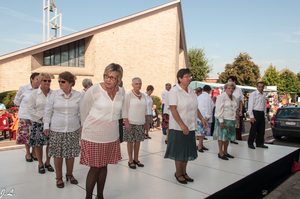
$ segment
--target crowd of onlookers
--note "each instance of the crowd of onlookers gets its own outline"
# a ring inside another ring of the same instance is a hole
[[[174,175],[178,182],[186,184],[195,181],[187,173],[187,163],[199,157],[197,151],[201,153],[209,149],[205,147],[203,141],[206,136],[212,136],[218,142],[219,150],[218,157],[223,160],[235,158],[228,151],[229,142],[237,144],[236,139],[240,141],[243,123],[243,103],[244,99],[241,91],[235,84],[237,78],[231,75],[224,87],[224,92],[216,98],[211,97],[211,87],[207,85],[202,88],[193,89],[189,86],[191,82],[191,73],[189,69],[180,69],[177,74],[178,83],[172,87],[168,82],[162,94],[162,110],[161,121],[151,96],[154,90],[153,85],[147,85],[145,94],[141,92],[142,84],[142,79],[136,76],[132,80],[132,89],[126,93],[122,83],[123,69],[120,65],[112,63],[105,68],[103,75],[103,82],[95,84],[89,79],[84,79],[82,83],[84,88],[80,92],[73,89],[77,77],[68,71],[58,74],[58,82],[60,89],[56,90],[51,89],[52,77],[47,73],[33,73],[30,77],[30,84],[20,87],[14,100],[15,105],[19,107],[13,111],[14,124],[13,128],[16,132],[16,143],[25,145],[26,150],[25,161],[29,162],[38,161],[38,173],[56,172],[56,185],[59,189],[64,187],[63,173],[62,169],[65,158],[66,170],[65,179],[72,184],[78,184],[77,180],[73,175],[74,159],[80,156],[80,164],[90,167],[86,179],[86,198],[92,198],[93,188],[97,186],[98,198],[103,198],[103,192],[107,174],[107,164],[115,164],[122,159],[120,149],[120,142],[127,142],[128,166],[131,170],[145,165],[139,161],[140,144],[146,139],[151,139],[150,132],[151,127],[159,127],[162,122],[162,131],[166,137],[165,142],[167,146],[165,157],[174,160],[176,170]],[[259,92],[249,98],[249,109],[252,126],[248,142],[249,148],[255,148],[253,144],[256,132],[256,146],[266,148],[261,137],[264,132],[260,132],[259,128],[264,124],[261,120],[261,115],[264,111],[265,103],[257,100],[265,97],[261,90],[264,83],[260,82],[257,87]],[[46,160],[43,159],[44,147],[46,145]],[[50,163],[53,158],[54,168]],[[196,146],[196,139],[200,140]]]

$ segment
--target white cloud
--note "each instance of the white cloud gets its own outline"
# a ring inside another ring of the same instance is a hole
[[[34,22],[43,23],[42,19],[34,17],[21,13],[18,12],[14,10],[8,8],[2,7],[0,7],[0,12],[4,13],[11,16],[25,20]]]
[[[43,23],[43,20],[42,19],[30,16],[16,11],[5,7],[0,7],[0,12],[1,12],[14,17],[19,18],[23,20],[30,21],[32,22]],[[72,32],[76,32],[78,31],[71,28],[65,27],[67,26],[62,26],[62,29]]]

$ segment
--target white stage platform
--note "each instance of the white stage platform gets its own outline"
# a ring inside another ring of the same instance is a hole
[[[177,182],[174,176],[175,168],[174,161],[163,158],[166,149],[165,136],[159,131],[150,132],[151,140],[146,140],[141,144],[140,160],[146,167],[133,170],[128,167],[128,159],[126,143],[121,143],[122,156],[123,158],[118,165],[108,165],[108,174],[105,189],[105,198],[110,199],[141,199],[160,199],[193,198],[198,199],[205,198],[240,180],[253,173],[291,153],[297,150],[298,148],[269,145],[269,149],[258,148],[254,150],[247,148],[247,142],[240,141],[238,145],[230,144],[228,152],[236,158],[226,161],[222,160],[217,157],[218,151],[217,143],[210,136],[204,145],[210,150],[204,153],[198,153],[198,159],[188,163],[187,171],[190,177],[194,178],[195,182],[184,185]],[[38,174],[38,162],[36,161],[29,163],[25,161],[25,149],[15,149],[17,150],[4,151],[0,151],[0,193],[5,188],[5,195],[14,188],[15,197],[3,196],[3,198],[28,198],[32,199],[39,198],[47,199],[60,198],[67,198],[80,199],[85,198],[85,181],[89,168],[85,166],[79,165],[79,158],[75,159],[74,175],[80,183],[77,185],[73,185],[69,182],[65,182],[65,188],[61,189],[56,187],[55,173],[47,172],[44,174]],[[52,167],[54,165],[53,160],[51,160]],[[94,195],[97,191],[95,186]]]

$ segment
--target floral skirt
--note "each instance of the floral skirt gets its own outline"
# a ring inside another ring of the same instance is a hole
[[[208,123],[208,128],[204,128],[204,126],[202,122],[198,121],[197,120],[198,128],[195,132],[197,137],[198,136],[210,136],[211,134],[211,123]]]
[[[32,122],[28,119],[24,119],[20,118],[19,121],[18,129],[17,133],[17,137],[16,144],[28,144],[29,136],[30,135],[29,130],[31,123]]]
[[[120,141],[119,139],[115,141],[110,143],[99,143],[91,142],[86,140],[82,140],[81,145],[80,164],[85,165],[91,167],[98,167],[96,168],[104,167],[108,164],[117,164],[121,159],[120,145]]]
[[[80,152],[79,137],[79,129],[73,132],[58,132],[50,131],[49,136],[50,137],[49,154],[50,157],[59,158],[64,158],[69,159],[71,158],[78,157]]]
[[[220,126],[220,123],[218,119],[216,117],[215,124],[215,128],[213,134],[213,138],[214,140],[229,141],[235,141],[236,139],[235,133],[236,133],[235,125],[235,121],[233,120],[225,120],[224,118],[224,124],[225,128],[222,129]]]
[[[131,128],[131,130],[129,131],[125,128],[124,127],[123,141],[128,142],[140,142],[144,141],[145,137],[145,125],[138,125],[130,124]]]
[[[33,147],[38,146],[49,145],[49,136],[46,136],[43,132],[43,123],[40,123],[31,121],[30,130],[30,135],[28,145]]]
[[[162,127],[163,128],[169,128],[169,115],[167,114],[163,114]]]
[[[170,129],[169,131],[167,147],[164,158],[167,158],[178,161],[190,161],[195,160],[198,156],[196,142],[194,131],[190,131],[188,135],[183,135],[183,131],[173,130],[175,129]]]

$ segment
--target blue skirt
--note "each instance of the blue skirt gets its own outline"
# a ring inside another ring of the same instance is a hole
[[[215,124],[215,128],[213,134],[213,138],[214,140],[229,141],[235,141],[236,139],[236,135],[235,137],[236,132],[235,125],[235,121],[233,120],[225,120],[224,118],[224,125],[226,127],[222,129],[220,126],[220,123],[218,119],[216,117]]]
[[[173,130],[175,129],[169,129],[167,149],[164,158],[167,158],[178,161],[189,161],[194,160],[198,157],[197,150],[195,135],[195,131],[189,131],[189,135],[185,135],[184,136],[183,131]]]

